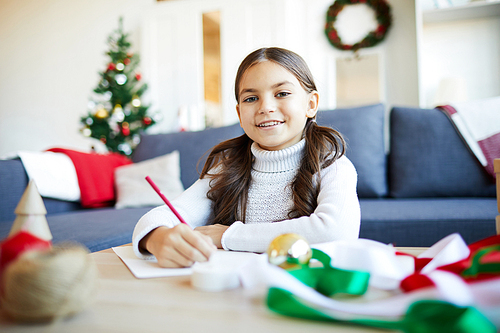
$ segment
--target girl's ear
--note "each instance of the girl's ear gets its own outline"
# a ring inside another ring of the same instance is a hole
[[[240,124],[240,126],[242,126],[241,121],[241,117],[240,113],[239,104],[236,104],[236,109],[238,116]]]
[[[306,116],[309,118],[314,118],[317,112],[319,104],[319,93],[316,91],[314,91],[309,94],[309,101],[308,108],[306,112]]]

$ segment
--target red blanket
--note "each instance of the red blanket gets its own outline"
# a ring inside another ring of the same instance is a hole
[[[117,153],[100,154],[94,153],[86,153],[68,149],[60,148],[53,148],[48,151],[66,154],[72,161],[75,167],[81,194],[81,206],[87,208],[95,208],[113,205],[116,197],[114,183],[114,171],[116,167],[133,163],[130,159]]]

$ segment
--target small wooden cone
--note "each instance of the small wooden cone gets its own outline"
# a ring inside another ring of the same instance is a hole
[[[37,215],[43,215],[47,214],[45,206],[34,181],[30,180],[28,185],[25,190],[15,210],[15,214],[18,215],[22,214],[26,215],[30,214]]]
[[[28,185],[15,210],[17,216],[10,230],[9,237],[14,235],[22,230],[28,232],[41,239],[49,241],[53,238],[48,225],[45,215],[47,212],[42,199],[33,180],[31,180]]]
[[[45,215],[18,215],[15,220],[10,230],[9,237],[14,235],[20,231],[28,232],[37,237],[43,240],[50,241],[53,237],[50,231]]]

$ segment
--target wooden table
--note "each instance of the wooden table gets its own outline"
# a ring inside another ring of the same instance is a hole
[[[17,324],[11,322],[0,311],[0,332],[62,332],[66,333],[129,332],[139,333],[148,332],[174,333],[179,332],[213,332],[222,333],[246,332],[251,333],[282,332],[293,333],[316,332],[381,332],[372,328],[304,320],[281,316],[270,311],[264,303],[264,297],[241,288],[220,292],[205,292],[194,289],[190,283],[190,276],[171,277],[148,279],[136,279],[113,251],[109,249],[90,254],[95,259],[100,273],[99,284],[95,302],[83,312],[54,324],[37,325]],[[400,248],[404,252],[415,254],[422,252],[421,248]]]

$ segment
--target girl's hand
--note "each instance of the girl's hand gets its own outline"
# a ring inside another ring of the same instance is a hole
[[[188,267],[194,264],[194,262],[203,262],[207,261],[212,253],[216,251],[216,247],[213,243],[210,237],[192,229],[188,226],[184,224],[179,224],[172,228],[166,227],[158,227],[145,236],[139,245],[148,251],[156,257],[160,266],[172,268],[184,267]]]
[[[226,226],[221,224],[214,224],[216,225],[211,225],[203,226],[195,228],[195,230],[211,238],[212,241],[217,247],[218,248],[222,249],[221,240],[223,234],[227,229],[230,226]]]

